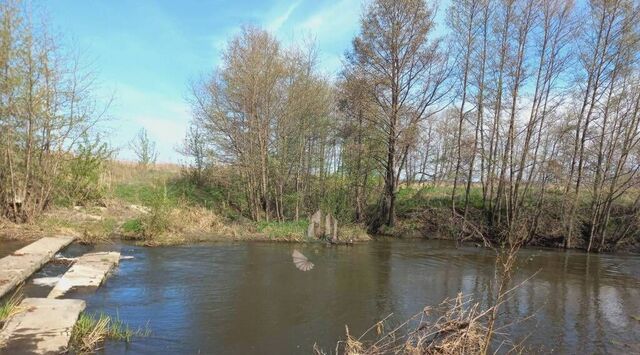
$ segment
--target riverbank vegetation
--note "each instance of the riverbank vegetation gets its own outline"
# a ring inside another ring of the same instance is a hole
[[[368,229],[369,233],[402,236],[434,235],[492,246],[517,244],[586,249],[590,251],[639,250],[640,196],[638,170],[640,156],[639,11],[636,1],[504,1],[454,0],[439,18],[435,7],[420,0],[373,0],[364,6],[359,30],[344,57],[342,69],[336,79],[321,73],[318,49],[307,43],[284,46],[274,35],[258,27],[246,26],[228,40],[218,67],[190,83],[188,95],[194,118],[180,150],[188,163],[184,168],[157,169],[155,145],[143,130],[132,146],[141,160],[129,179],[113,179],[118,164],[109,163],[114,156],[95,129],[109,107],[95,97],[90,76],[75,56],[65,56],[60,44],[43,26],[33,26],[20,2],[2,1],[0,66],[6,74],[0,87],[0,207],[5,225],[32,224],[80,230],[86,241],[115,234],[150,244],[194,240],[216,232],[238,238],[259,234],[267,239],[298,240],[303,237],[306,217],[320,208],[335,215],[341,223]],[[76,211],[74,218],[60,218],[60,205]],[[90,224],[95,209],[106,212]]]
[[[520,243],[593,250],[614,250],[638,245],[638,154],[640,93],[638,89],[638,5],[631,1],[556,2],[454,0],[440,24],[447,30],[436,33],[436,8],[419,0],[394,1],[380,0],[366,4],[360,22],[360,29],[344,59],[344,68],[334,83],[321,75],[314,46],[284,47],[275,37],[260,28],[247,27],[228,41],[220,67],[192,84],[193,126],[186,140],[186,152],[192,157],[194,177],[224,187],[237,209],[254,220],[297,220],[305,212],[324,207],[344,219],[365,222],[371,232],[389,234],[427,224],[439,226],[452,238],[489,244]],[[401,194],[411,195],[403,202],[412,206],[402,206]],[[438,190],[447,192],[442,196],[434,197]]]
[[[82,312],[72,331],[69,346],[71,351],[78,354],[82,354],[95,353],[103,345],[106,340],[129,342],[135,337],[143,337],[151,335],[149,329],[140,329],[132,330],[118,318],[114,318],[105,314],[90,314]]]
[[[192,183],[181,166],[168,164],[143,167],[135,163],[111,161],[106,162],[97,185],[101,192],[98,199],[85,200],[80,204],[66,200],[58,200],[45,212],[28,223],[15,223],[6,219],[0,221],[2,237],[12,239],[31,239],[52,234],[75,235],[81,243],[109,242],[114,239],[130,240],[148,246],[168,245],[227,240],[243,240],[297,242],[311,241],[306,236],[308,222],[306,218],[293,222],[263,222],[253,221],[241,215],[227,204],[218,189],[198,186]],[[341,229],[341,234],[357,241],[364,241],[370,238],[361,226],[346,224]]]

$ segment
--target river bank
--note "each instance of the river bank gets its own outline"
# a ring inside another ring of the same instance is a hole
[[[214,241],[237,240],[288,242],[316,242],[306,237],[308,221],[303,213],[298,220],[289,217],[284,221],[256,222],[247,218],[239,204],[225,187],[209,183],[195,184],[177,165],[160,165],[144,169],[132,163],[112,162],[102,182],[101,198],[85,204],[76,204],[64,199],[55,200],[44,214],[27,223],[16,224],[0,217],[0,239],[33,240],[43,236],[62,234],[75,236],[80,242],[92,244],[109,241],[130,240],[147,246],[176,245]],[[423,185],[402,185],[397,194],[397,219],[394,228],[385,227],[378,231],[381,235],[397,238],[459,239],[476,244],[484,244],[483,240],[472,234],[461,234],[461,220],[451,215],[451,186]],[[544,210],[537,216],[538,224],[526,238],[525,245],[535,247],[564,248],[561,194],[550,190],[544,203]],[[619,235],[597,249],[604,252],[640,253],[640,238],[634,227],[634,221],[612,219],[612,228],[619,226]],[[472,187],[467,220],[490,235],[491,231],[486,224],[482,203],[482,192],[479,187]],[[359,242],[371,239],[366,222],[358,224],[349,223],[353,216],[343,215],[338,217],[342,238]],[[619,215],[633,207],[635,192],[621,199],[615,209]],[[582,236],[570,247],[574,249],[586,249],[587,240]],[[369,200],[367,214],[374,215],[377,207],[375,200]],[[583,224],[575,230],[586,230],[587,226]]]
[[[297,222],[255,222],[247,220],[231,221],[220,216],[210,210],[201,207],[183,206],[170,208],[164,216],[156,216],[147,206],[123,204],[119,201],[114,201],[107,207],[103,206],[95,207],[54,208],[33,222],[17,224],[0,218],[0,240],[29,241],[52,235],[67,235],[76,237],[79,242],[85,244],[96,244],[117,241],[130,241],[147,246],[165,246],[220,241],[258,241],[281,242],[323,242],[306,236],[308,221],[304,219]],[[371,239],[362,226],[355,225],[344,225],[339,228],[339,235],[341,239],[353,242],[365,242]],[[148,228],[157,228],[152,233]]]
[[[482,198],[483,193],[480,186],[472,186],[469,197],[468,212],[466,218],[468,223],[465,229],[461,214],[451,215],[451,186],[445,185],[419,184],[402,186],[397,193],[397,223],[393,228],[383,227],[382,233],[389,236],[408,239],[421,238],[430,238],[466,241],[481,245],[487,240],[498,245],[501,237],[505,231],[503,226],[492,226],[488,221],[487,210]],[[526,222],[526,234],[520,237],[524,246],[560,249],[587,250],[589,242],[588,234],[590,227],[588,216],[591,201],[587,193],[580,199],[579,217],[573,229],[580,232],[573,239],[573,243],[567,247],[565,243],[567,229],[564,210],[562,190],[550,188],[546,193],[545,199],[540,202],[540,209],[532,211]],[[613,208],[615,212],[611,217],[606,240],[595,238],[593,252],[624,253],[640,253],[640,227],[633,213],[640,195],[640,191],[632,190],[616,202]]]

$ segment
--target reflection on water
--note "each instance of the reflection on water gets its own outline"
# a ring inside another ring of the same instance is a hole
[[[27,242],[19,241],[5,240],[7,241],[1,240],[0,241],[0,258],[4,257],[14,252],[19,249],[28,244]]]
[[[494,273],[494,256],[490,251],[473,248],[455,249],[450,243],[434,241],[422,242],[378,241],[352,247],[328,247],[317,245],[238,243],[159,248],[122,247],[123,255],[134,255],[134,260],[123,261],[117,271],[98,292],[88,298],[88,310],[115,314],[134,327],[149,325],[153,333],[151,337],[136,340],[128,345],[110,342],[104,351],[108,353],[291,353],[310,353],[314,342],[327,351],[334,349],[336,341],[344,336],[345,323],[353,334],[359,334],[381,318],[391,313],[397,322],[460,292],[485,300],[490,296],[489,283]],[[523,250],[513,284],[523,283],[504,307],[504,317],[511,326],[504,329],[517,339],[525,339],[529,350],[560,353],[627,352],[639,351],[640,323],[630,316],[640,315],[640,259],[632,256],[588,255],[583,253],[540,250]],[[317,266],[309,272],[298,272],[291,260],[291,251],[295,246]]]

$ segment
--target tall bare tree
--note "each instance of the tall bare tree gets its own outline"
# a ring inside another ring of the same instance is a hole
[[[352,51],[347,55],[348,64],[361,72],[373,86],[371,92],[377,109],[366,118],[373,121],[386,147],[386,157],[379,163],[384,173],[384,190],[381,197],[379,215],[372,225],[375,230],[384,224],[392,227],[395,222],[395,203],[398,184],[410,143],[409,137],[415,132],[418,124],[439,108],[435,106],[441,102],[445,94],[445,83],[448,76],[447,59],[441,48],[440,41],[433,38],[434,22],[434,11],[421,0],[377,0],[368,5],[362,17],[360,34],[354,39]]]

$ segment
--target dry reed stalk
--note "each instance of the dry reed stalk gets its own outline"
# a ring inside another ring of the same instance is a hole
[[[444,300],[438,307],[427,307],[421,312],[413,316],[388,332],[383,331],[384,323],[391,315],[376,323],[358,338],[353,337],[346,327],[346,339],[337,343],[335,354],[358,355],[401,354],[439,354],[443,355],[466,354],[479,354],[483,352],[488,333],[493,330],[489,328],[489,318],[499,305],[494,306],[483,310],[477,302],[458,294],[456,298]],[[374,340],[366,341],[362,339],[375,328],[378,334]],[[318,347],[314,345],[314,353],[319,354],[324,354]],[[508,340],[503,344],[511,344]],[[515,345],[510,348],[516,350]]]

